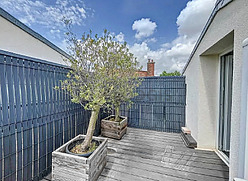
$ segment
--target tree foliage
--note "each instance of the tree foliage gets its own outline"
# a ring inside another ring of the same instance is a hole
[[[181,76],[181,73],[179,71],[169,72],[164,71],[159,75],[162,76]]]
[[[102,36],[95,35],[93,36],[91,31],[89,34],[84,33],[81,39],[79,41],[74,34],[69,32],[68,34],[70,46],[71,58],[66,60],[70,63],[71,70],[67,75],[67,79],[62,82],[62,89],[66,90],[72,97],[72,102],[81,104],[86,109],[92,111],[91,117],[86,137],[81,150],[85,150],[91,142],[94,131],[96,122],[100,108],[106,108],[110,109],[114,106],[118,110],[121,103],[124,102],[129,102],[132,97],[136,96],[135,89],[139,86],[140,82],[137,72],[138,68],[138,63],[132,53],[129,52],[126,43],[122,44],[119,42],[115,41],[114,37],[105,29]]]

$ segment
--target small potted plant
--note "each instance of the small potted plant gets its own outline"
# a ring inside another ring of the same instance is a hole
[[[105,29],[102,37],[98,37],[98,35],[92,36],[92,32],[83,35],[79,41],[74,34],[69,32],[68,35],[70,44],[71,58],[67,60],[69,61],[71,69],[68,74],[66,80],[62,81],[61,88],[70,94],[72,102],[81,104],[86,110],[91,110],[91,115],[86,135],[79,135],[62,146],[53,152],[52,157],[52,162],[53,166],[52,171],[52,177],[56,180],[77,180],[81,179],[90,180],[96,180],[106,164],[107,146],[107,139],[105,138],[93,137],[96,123],[101,108],[110,108],[112,104],[114,85],[116,83],[113,78],[117,78],[119,76],[122,63],[116,61],[115,56],[128,56],[123,54],[122,50],[127,45],[122,45],[114,40],[113,36]],[[119,67],[119,70],[114,70],[114,67]],[[121,65],[115,65],[118,63]]]
[[[129,106],[132,104],[131,99],[137,95],[135,89],[141,84],[141,79],[138,77],[137,70],[138,63],[132,53],[131,54],[126,46],[126,43],[123,44],[117,44],[120,46],[115,46],[117,50],[117,54],[113,56],[111,60],[113,63],[112,71],[116,73],[111,75],[111,78],[109,84],[113,86],[111,90],[110,97],[111,102],[113,106],[111,107],[115,110],[115,115],[111,115],[101,120],[101,135],[104,136],[117,139],[121,139],[127,130],[127,117],[120,115],[120,108],[121,104],[125,103]]]

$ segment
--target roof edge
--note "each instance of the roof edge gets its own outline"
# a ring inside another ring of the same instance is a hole
[[[191,61],[192,58],[200,44],[207,31],[213,20],[218,11],[223,8],[231,2],[234,0],[217,0],[214,8],[209,18],[200,35],[190,55],[188,60],[185,65],[181,73],[182,74],[184,74],[188,66]]]
[[[20,59],[26,60],[29,61],[33,61],[33,62],[45,64],[54,66],[58,67],[67,68],[65,69],[70,69],[70,67],[66,65],[61,64],[49,61],[41,59],[28,56],[24,55],[11,52],[3,50],[0,49],[0,55],[8,56],[13,57]]]
[[[62,55],[67,58],[70,58],[70,56],[64,51],[60,48],[55,45],[51,42],[38,33],[33,30],[17,19],[6,11],[0,7],[0,16],[2,16],[2,17],[10,22],[24,31],[40,41],[48,46]]]

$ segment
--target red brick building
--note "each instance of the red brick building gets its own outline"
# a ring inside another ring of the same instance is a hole
[[[147,71],[140,71],[136,72],[138,73],[140,77],[149,77],[154,76],[154,70],[155,62],[153,62],[153,60],[148,59],[147,66]]]

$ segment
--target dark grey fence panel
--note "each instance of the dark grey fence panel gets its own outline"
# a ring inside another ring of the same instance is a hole
[[[69,69],[64,66],[11,53],[0,50],[0,180],[38,180],[51,171],[52,152],[61,145],[77,135],[82,133],[86,133],[90,115],[90,111],[85,111],[80,105],[71,103],[70,98],[64,91],[58,91],[53,88],[61,84],[60,80],[64,80]],[[96,127],[95,135],[100,134],[100,119],[106,115],[103,111],[99,117]]]
[[[181,76],[176,77],[151,77],[143,78],[142,84],[137,90],[138,96],[133,99],[133,104],[129,110],[126,105],[121,105],[121,114],[128,116],[128,126],[137,128],[150,129],[159,131],[172,132],[180,132],[181,127],[185,125],[185,116],[186,94],[186,90],[185,77]]]
[[[2,148],[2,143],[3,145],[2,140],[3,135],[2,128],[1,126],[0,128],[0,177],[2,180],[2,176],[3,164],[2,151],[3,151]]]

